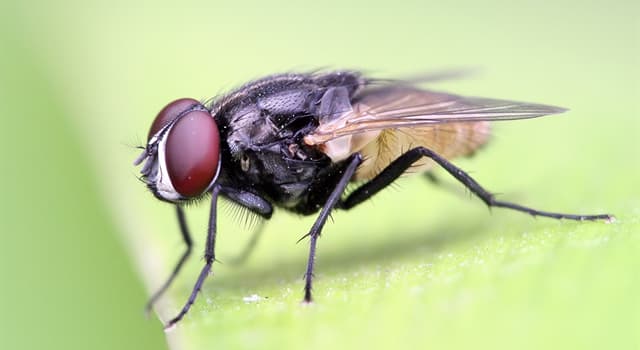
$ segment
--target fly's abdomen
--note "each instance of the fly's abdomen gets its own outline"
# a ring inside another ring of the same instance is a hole
[[[420,146],[430,149],[448,159],[469,155],[488,141],[490,128],[489,122],[474,122],[470,123],[457,123],[439,124],[427,127],[411,128],[385,129],[379,135],[360,150],[365,160],[356,173],[355,180],[364,180],[371,179],[401,155],[411,149]],[[412,166],[406,173],[418,173],[426,171],[433,167],[433,161],[425,159]]]

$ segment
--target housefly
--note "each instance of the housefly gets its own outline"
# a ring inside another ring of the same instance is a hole
[[[302,215],[318,214],[315,222],[306,234],[310,244],[305,278],[304,302],[312,301],[312,285],[317,240],[332,210],[349,210],[373,196],[407,172],[424,172],[437,166],[441,167],[490,207],[508,208],[535,216],[574,220],[613,220],[612,215],[577,215],[542,211],[497,199],[464,171],[452,164],[448,159],[469,155],[487,142],[490,134],[490,122],[532,118],[564,112],[563,108],[539,104],[485,98],[467,97],[421,89],[410,82],[370,79],[355,71],[330,72],[274,75],[251,82],[208,103],[186,98],[175,100],[161,110],[151,125],[147,144],[135,165],[143,164],[140,176],[157,199],[174,204],[181,232],[187,248],[167,281],[150,299],[148,309],[169,286],[190,254],[192,243],[183,212],[183,205],[211,195],[211,205],[203,268],[184,307],[166,326],[173,326],[187,314],[215,260],[217,200],[223,197],[267,219],[271,217],[275,206]],[[354,191],[344,193],[350,182],[360,184]]]

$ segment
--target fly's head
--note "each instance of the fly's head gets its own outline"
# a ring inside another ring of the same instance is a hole
[[[171,102],[160,111],[154,120],[149,130],[147,144],[143,152],[135,161],[134,165],[144,164],[141,170],[141,178],[157,198],[164,201],[175,203],[189,201],[199,198],[211,189],[219,175],[220,167],[220,135],[216,121],[202,104],[196,100],[188,98],[183,98]]]

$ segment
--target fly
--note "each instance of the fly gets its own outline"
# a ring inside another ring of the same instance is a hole
[[[205,251],[205,264],[183,309],[165,327],[172,327],[187,314],[215,260],[217,200],[223,197],[267,219],[271,217],[275,206],[303,215],[319,213],[315,222],[304,237],[309,237],[310,249],[305,275],[304,302],[311,302],[313,275],[317,240],[332,210],[348,210],[367,200],[407,172],[425,172],[437,166],[442,167],[490,207],[503,207],[536,216],[583,221],[611,221],[615,218],[609,214],[589,215],[565,214],[538,210],[513,203],[498,200],[469,175],[448,160],[470,155],[489,140],[490,122],[532,118],[565,112],[563,108],[540,104],[461,96],[417,88],[413,83],[370,79],[353,70],[335,72],[274,75],[251,82],[207,104],[188,98],[175,100],[161,110],[151,125],[146,147],[134,165],[144,164],[141,171],[142,179],[157,198],[174,205],[182,235],[187,247],[169,278],[151,298],[147,306],[148,311],[174,280],[191,251],[192,242],[183,211],[184,204],[202,199],[207,194],[212,196]],[[355,180],[362,185],[350,193],[345,193],[346,186]]]

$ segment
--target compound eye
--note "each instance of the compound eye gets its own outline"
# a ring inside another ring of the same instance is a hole
[[[158,114],[154,120],[149,131],[148,138],[147,142],[155,135],[164,127],[176,119],[181,113],[194,107],[201,104],[197,100],[190,98],[182,98],[173,101],[164,107]]]
[[[220,136],[216,122],[210,114],[204,111],[195,110],[184,115],[174,124],[168,134],[165,148],[167,172],[173,186],[179,194],[185,197],[194,197],[203,193],[209,186],[218,172],[220,152]]]

